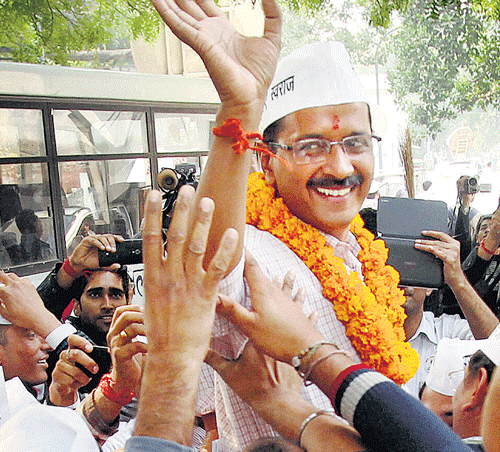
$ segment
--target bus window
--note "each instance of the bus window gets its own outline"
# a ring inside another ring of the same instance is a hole
[[[2,268],[32,263],[49,261],[56,258],[53,220],[50,207],[51,203],[49,190],[47,165],[42,163],[32,163],[28,164],[0,164],[0,175],[2,183],[0,187],[0,217],[1,221],[0,234],[0,264]]]
[[[151,186],[151,177],[148,158],[141,159],[124,159],[77,162],[59,162],[59,171],[63,194],[68,206],[65,210],[65,236],[68,253],[70,253],[85,236],[93,234],[112,233],[121,235],[125,238],[131,238],[139,232],[142,215],[141,209],[144,190]]]
[[[143,153],[149,151],[145,134],[145,113],[141,111],[137,112],[131,111],[70,110],[54,110],[54,122],[57,150],[58,155],[86,155]]]
[[[46,155],[46,150],[43,132],[42,115],[41,110],[33,109],[20,109],[2,108],[0,111],[0,158],[27,157],[34,157]]]
[[[203,152],[207,153],[209,149],[209,138],[211,134],[211,121],[213,121],[213,115],[201,114],[173,113],[155,113],[155,123],[157,147],[158,154],[165,152],[177,152],[181,151],[185,152]]]

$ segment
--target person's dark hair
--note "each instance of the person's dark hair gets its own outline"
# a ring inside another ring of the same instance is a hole
[[[33,210],[29,209],[24,209],[17,215],[15,221],[17,226],[19,230],[22,234],[36,234],[36,225],[38,218]]]
[[[419,390],[418,395],[418,399],[421,400],[422,398],[423,393],[426,387],[426,383],[425,380]]]
[[[264,142],[268,143],[271,142],[275,142],[278,138],[278,136],[281,131],[283,123],[283,118],[277,120],[272,123],[264,130],[263,134]]]
[[[289,442],[281,438],[275,437],[267,437],[256,440],[245,452],[292,452]]]
[[[485,353],[479,350],[472,355],[468,364],[468,374],[471,378],[475,378],[481,368],[485,368],[487,373],[488,384],[490,382],[493,372],[496,366],[486,355]]]
[[[366,207],[361,209],[359,213],[364,222],[364,227],[377,237],[377,211],[372,208]]]
[[[84,275],[74,280],[71,288],[71,292],[76,300],[80,300],[81,297],[88,283],[88,278]],[[117,270],[112,272],[115,273],[121,278],[124,292],[126,298],[129,302],[129,292],[130,278],[128,274],[127,267],[124,265]]]
[[[475,236],[474,238],[476,238],[480,230],[481,226],[484,221],[489,220],[492,218],[492,214],[487,214],[489,215],[482,215],[479,220],[476,227]]]

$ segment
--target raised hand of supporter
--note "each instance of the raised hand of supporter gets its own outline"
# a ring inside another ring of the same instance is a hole
[[[33,331],[44,338],[57,327],[62,323],[50,312],[45,307],[33,284],[26,277],[20,277],[13,273],[6,273],[0,270],[0,314],[12,323],[16,325]]]
[[[144,359],[144,355],[147,351],[147,345],[140,340],[136,340],[138,335],[145,336],[144,319],[144,315],[141,307],[133,305],[119,306],[115,312],[113,318],[107,337],[107,342],[110,348],[112,363],[111,378],[115,383],[114,387],[116,392],[138,392]]]
[[[261,110],[266,92],[274,73],[280,49],[281,33],[281,15],[275,0],[263,0],[262,4],[265,16],[265,29],[262,37],[246,37],[239,34],[223,12],[215,4],[212,0],[151,0],[165,22],[177,37],[195,50],[202,59],[214,83],[223,105],[236,108],[262,101]]]
[[[91,379],[74,363],[79,363],[94,375],[98,370],[98,366],[94,360],[88,355],[93,349],[92,344],[86,339],[78,335],[71,335],[68,338],[69,349],[62,351],[52,374],[52,381],[49,388],[49,395],[51,403],[58,406],[67,406],[71,405],[77,401],[79,388],[84,387]]]
[[[304,299],[304,292],[300,289],[294,301],[291,296],[293,284],[293,277],[290,273],[286,275],[282,286],[276,282],[268,280],[261,270],[255,258],[246,251],[245,258],[245,276],[250,287],[253,311],[250,311],[226,296],[220,295],[220,301],[217,307],[217,312],[238,326],[244,334],[248,336],[257,348],[275,359],[288,363],[302,350],[323,339],[313,323],[302,311],[302,306]]]
[[[144,323],[148,342],[148,351],[141,386],[140,405],[134,434],[164,438],[184,444],[190,444],[199,372],[209,344],[215,314],[218,286],[233,257],[238,239],[236,231],[229,229],[223,236],[218,249],[205,272],[202,265],[214,208],[213,201],[203,197],[198,206],[194,206],[195,193],[192,187],[184,185],[179,192],[173,217],[167,235],[167,257],[164,250],[161,224],[162,206],[161,193],[151,190],[146,201],[143,234],[145,309]],[[188,219],[195,214],[195,221],[188,241]]]
[[[415,242],[415,248],[431,253],[443,261],[443,269],[445,282],[449,285],[452,290],[462,284],[467,280],[461,268],[460,255],[460,243],[446,233],[435,231],[421,231],[424,235],[438,239],[439,240],[433,240],[417,239]]]
[[[76,272],[82,272],[87,269],[95,269],[99,268],[98,250],[112,252],[116,252],[116,242],[121,242],[125,239],[119,235],[109,234],[104,234],[102,235],[91,235],[84,238],[78,245],[73,252],[68,258],[71,266]],[[119,264],[114,264],[111,266],[106,268],[111,270],[114,269],[119,268]]]

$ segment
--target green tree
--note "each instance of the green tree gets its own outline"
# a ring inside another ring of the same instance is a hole
[[[0,45],[3,49],[4,58],[20,62],[69,64],[69,54],[76,51],[96,49],[110,42],[114,39],[119,39],[128,34],[133,37],[143,36],[147,39],[153,39],[158,31],[159,19],[149,0],[97,0],[92,2],[85,0],[0,0]]]
[[[372,25],[377,26],[388,27],[394,15],[393,13],[412,14],[414,4],[412,0],[359,0],[362,5],[366,6],[370,17],[370,21]],[[482,13],[490,19],[496,20],[500,20],[500,0],[470,0],[466,2],[471,10]],[[442,13],[447,11],[450,8],[457,8],[466,3],[461,0],[427,0],[426,3],[431,18],[438,19]]]
[[[420,0],[412,5],[411,12],[401,17],[401,24],[396,31],[388,36],[386,47],[390,53],[388,68],[388,74],[391,90],[397,102],[408,114],[416,132],[411,135],[418,143],[419,138],[428,134],[435,135],[441,128],[442,122],[456,117],[459,113],[469,111],[475,107],[485,108],[489,106],[498,107],[500,103],[500,92],[499,88],[500,68],[498,56],[500,49],[500,24],[474,8],[466,5],[448,5],[446,9],[442,8],[438,19],[431,17],[429,5],[425,0]]]
[[[150,0],[0,0],[0,58],[21,62],[63,64],[61,65],[75,64],[70,57],[71,53],[105,48],[108,44],[142,37],[151,42],[157,37],[161,20]],[[326,0],[282,0],[284,5],[296,11],[300,10],[309,13],[321,8]]]

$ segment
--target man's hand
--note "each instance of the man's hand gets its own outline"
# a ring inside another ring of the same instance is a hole
[[[13,273],[5,273],[0,270],[0,314],[12,323],[16,325],[33,331],[44,338],[62,324],[53,314],[46,309],[41,299],[32,283],[26,278],[22,278]]]
[[[139,410],[134,434],[164,438],[183,444],[191,444],[195,400],[197,391],[199,372],[209,344],[215,313],[218,285],[226,271],[235,251],[238,237],[234,230],[228,230],[223,236],[216,254],[205,271],[202,266],[214,205],[210,199],[204,198],[194,207],[194,188],[184,185],[179,192],[173,217],[167,236],[167,257],[164,250],[161,223],[162,195],[157,191],[150,192],[146,202],[143,235],[145,306],[145,327],[148,340],[148,351],[142,380]],[[195,217],[189,242],[186,238],[188,234],[188,220],[193,213]]]
[[[92,352],[92,344],[86,339],[78,335],[71,335],[68,338],[69,349],[62,351],[52,374],[52,381],[49,390],[50,401],[55,405],[60,406],[67,406],[71,405],[77,401],[78,393],[78,389],[88,384],[91,379],[81,370],[74,363],[80,364],[93,374],[98,373],[98,366],[94,360],[89,357],[87,353]]]
[[[288,363],[302,350],[324,339],[316,329],[314,324],[302,311],[305,294],[300,288],[294,301],[291,296],[294,282],[293,274],[288,273],[284,279],[283,286],[268,280],[261,270],[255,258],[246,251],[245,276],[250,287],[253,311],[249,310],[225,296],[220,295],[220,302],[217,307],[217,313],[222,315],[240,328],[244,334],[248,336],[257,348],[275,359]]]
[[[98,251],[100,251],[116,252],[116,242],[123,242],[123,237],[112,234],[104,234],[102,235],[93,235],[85,237],[78,245],[69,258],[68,257],[71,267],[78,272],[82,272],[87,269],[95,269],[99,268]],[[120,264],[114,264],[110,267],[105,268],[111,270],[118,268]]]
[[[421,231],[425,235],[439,240],[431,240],[417,239],[415,242],[415,248],[424,251],[429,252],[443,261],[444,278],[447,285],[453,290],[463,284],[467,280],[461,268],[460,255],[460,243],[447,234],[442,232],[432,231]]]
[[[111,378],[115,383],[114,388],[115,392],[133,392],[138,393],[142,372],[144,354],[147,352],[147,344],[139,340],[135,340],[137,336],[145,334],[144,325],[144,315],[141,307],[133,305],[119,306],[115,312],[113,318],[107,337],[107,341],[110,348],[112,363]]]
[[[237,110],[260,102],[260,114],[268,87],[273,77],[280,49],[281,33],[281,15],[275,0],[263,0],[262,4],[265,16],[265,27],[263,37],[245,37],[239,34],[223,12],[218,8],[212,0],[153,0],[154,5],[165,22],[177,37],[195,50],[202,59],[218,92],[223,105]]]
[[[214,318],[218,284],[232,257],[237,236],[233,230],[228,230],[221,241],[218,252],[205,272],[202,266],[202,262],[214,207],[213,203],[208,197],[201,200],[199,208],[194,213],[194,189],[186,185],[180,192],[176,202],[175,214],[167,234],[167,258],[164,254],[161,226],[161,198],[159,192],[154,192],[149,196],[146,208],[149,215],[145,218],[143,230],[143,243],[145,260],[144,273],[146,331],[148,339],[148,352],[163,353],[167,348],[174,356],[178,355],[182,358],[189,356],[191,361],[203,360],[207,350]],[[190,241],[186,243],[188,218],[195,213],[196,219]]]
[[[294,428],[286,428],[289,422],[284,422],[292,410],[283,409],[285,405],[299,406],[302,402],[300,392],[302,385],[302,380],[294,369],[290,365],[278,362],[258,351],[251,342],[248,342],[239,358],[235,360],[228,360],[209,350],[205,360],[222,378],[240,398],[248,404],[266,421],[279,428],[280,433],[289,440],[296,441],[298,429]],[[312,406],[309,411],[304,414],[304,418],[315,410]]]

